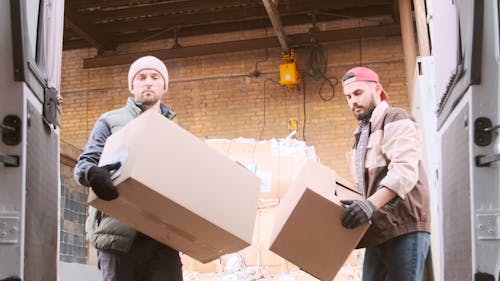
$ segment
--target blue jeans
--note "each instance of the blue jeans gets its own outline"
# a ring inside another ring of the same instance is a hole
[[[414,232],[394,238],[378,246],[366,248],[363,269],[363,281],[422,281],[425,262],[430,246],[430,234],[426,232]]]
[[[98,265],[103,277],[103,281],[183,281],[182,270],[182,266],[178,251],[175,250],[141,233],[138,233],[129,252],[126,253],[113,250],[98,250]]]

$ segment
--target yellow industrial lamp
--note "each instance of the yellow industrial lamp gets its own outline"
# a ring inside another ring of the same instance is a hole
[[[285,62],[279,65],[280,73],[280,84],[286,87],[291,90],[295,90],[297,85],[299,82],[299,76],[297,71],[296,56],[294,49],[291,49],[290,53],[282,52],[282,57]]]

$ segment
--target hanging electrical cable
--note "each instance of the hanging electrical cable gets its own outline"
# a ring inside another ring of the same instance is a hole
[[[312,45],[310,46],[309,51],[309,59],[307,65],[307,73],[317,80],[319,80],[324,77],[327,69],[327,62],[328,58],[326,49],[322,45],[315,41],[314,41]]]
[[[328,56],[326,48],[315,40],[313,40],[312,44],[309,50],[309,59],[306,68],[307,68],[306,72],[312,77],[316,80],[323,80],[322,84],[320,85],[318,93],[320,97],[323,101],[327,101],[331,100],[334,96],[335,92],[335,84],[336,86],[339,80],[335,77],[326,77],[326,73],[328,64]],[[322,91],[322,90],[326,82],[332,90],[330,95],[325,96]]]
[[[335,92],[335,88],[334,87],[338,84],[338,80],[337,78],[332,76],[333,77],[324,77],[324,80],[320,86],[318,92],[320,98],[325,102],[331,100],[334,96]],[[328,83],[332,90],[331,94],[327,96],[324,96],[322,92],[322,89],[326,82],[327,83]]]

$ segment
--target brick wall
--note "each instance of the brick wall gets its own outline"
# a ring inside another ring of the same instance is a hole
[[[298,91],[285,90],[276,83],[279,79],[278,65],[282,62],[279,49],[269,49],[267,59],[265,49],[251,51],[164,61],[170,72],[170,86],[163,102],[172,105],[177,114],[176,122],[199,138],[235,138],[240,137],[260,139],[282,138],[288,135],[288,119],[297,119],[299,127],[297,138],[302,139],[315,147],[322,163],[336,170],[340,175],[349,178],[346,154],[352,143],[352,133],[357,124],[344,99],[340,83],[334,87],[335,93],[331,100],[323,101],[318,93],[322,82],[305,75],[305,88]],[[79,148],[83,147],[96,119],[105,111],[123,106],[129,94],[127,88],[128,65],[87,69],[82,68],[84,58],[93,57],[97,53],[92,49],[82,49],[63,52],[62,84],[63,108],[61,139]],[[408,103],[401,42],[401,37],[389,37],[347,41],[324,44],[328,52],[328,67],[326,76],[340,78],[347,69],[361,64],[374,69],[380,74],[381,81],[388,93],[390,105],[408,108]],[[167,42],[158,41],[151,43],[144,43],[125,46],[119,51],[138,51],[158,48]],[[308,58],[307,49],[297,49],[299,68],[304,69]],[[222,34],[217,41],[243,39],[248,35],[232,33],[225,38]],[[323,96],[330,96],[332,89],[325,83],[321,92]],[[256,68],[262,73],[257,78],[248,75]]]

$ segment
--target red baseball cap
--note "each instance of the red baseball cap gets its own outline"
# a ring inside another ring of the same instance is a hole
[[[355,67],[346,72],[342,79],[342,88],[343,88],[347,85],[353,82],[360,81],[365,81],[374,82],[380,84],[379,77],[376,72],[368,68],[364,67]],[[381,100],[384,100],[388,98],[388,95],[382,87],[381,98]]]

